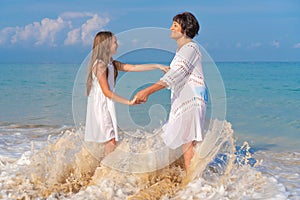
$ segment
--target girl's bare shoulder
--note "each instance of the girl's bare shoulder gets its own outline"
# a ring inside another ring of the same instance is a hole
[[[98,76],[100,75],[107,70],[107,67],[103,61],[99,60],[97,61],[96,61],[94,65],[93,70],[97,77]]]

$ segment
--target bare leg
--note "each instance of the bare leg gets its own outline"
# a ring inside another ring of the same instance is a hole
[[[113,151],[114,151],[116,145],[115,138],[114,138],[109,141],[105,143],[105,150],[104,155],[106,156]]]
[[[192,142],[188,142],[190,143],[183,144],[182,147],[184,159],[184,161],[186,173],[188,173],[191,160],[192,159],[194,155],[194,151],[193,146],[194,148],[194,143]]]

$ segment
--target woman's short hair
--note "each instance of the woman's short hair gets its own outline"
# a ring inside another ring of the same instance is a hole
[[[188,12],[184,12],[182,13],[177,15],[173,17],[173,21],[179,23],[182,29],[182,33],[185,33],[188,37],[193,38],[197,35],[200,28],[199,24],[196,18],[192,13]]]

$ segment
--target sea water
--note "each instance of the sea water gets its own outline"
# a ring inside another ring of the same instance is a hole
[[[98,163],[101,158],[94,155],[103,151],[103,147],[87,148],[82,139],[82,133],[74,124],[72,114],[72,94],[74,82],[79,65],[65,64],[1,64],[0,85],[1,96],[0,103],[0,186],[1,190],[0,199],[139,199],[155,198],[166,199],[300,199],[300,134],[299,108],[300,98],[300,63],[283,62],[237,63],[217,63],[225,85],[227,101],[226,121],[209,121],[212,125],[203,142],[196,145],[194,158],[189,176],[185,176],[181,159],[161,169],[140,173],[121,172],[126,165],[120,165],[115,169]],[[165,122],[170,104],[168,103],[170,93],[166,90],[149,98],[149,102],[139,107],[132,107],[131,114],[136,123],[142,126],[147,125],[150,119],[147,114],[149,105],[159,103],[167,112],[152,128],[159,129],[161,124]],[[118,148],[134,146],[136,151],[147,152],[154,147],[159,149],[158,137],[147,137],[154,129],[130,130],[131,135],[139,136],[139,140],[121,140]],[[150,76],[157,80],[162,74],[149,72],[137,76]],[[222,132],[214,131],[218,126],[222,126]],[[118,116],[121,121],[123,116]]]

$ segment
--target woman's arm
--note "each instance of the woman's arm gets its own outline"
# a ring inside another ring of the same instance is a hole
[[[98,66],[97,65],[98,69],[96,75],[98,79],[100,86],[105,96],[113,100],[114,101],[124,104],[129,105],[133,105],[135,100],[131,100],[131,101],[122,97],[110,90],[109,85],[107,79],[107,67],[106,69],[102,68],[104,67]],[[99,64],[102,65],[102,63]],[[99,68],[99,67],[100,67],[100,71]]]
[[[172,68],[159,80],[163,82],[168,86],[165,88],[170,89],[179,88],[184,86],[187,82],[190,75],[195,67],[196,67],[200,64],[201,66],[201,54],[199,50],[198,51],[198,46],[194,43],[191,43],[184,45],[176,54],[172,62]]]
[[[170,69],[168,68],[170,67],[159,64],[136,64],[136,65],[124,63],[118,61],[114,61],[114,63],[118,70],[122,71],[131,72],[136,72],[147,71],[157,69],[159,69],[165,72],[165,73]]]

